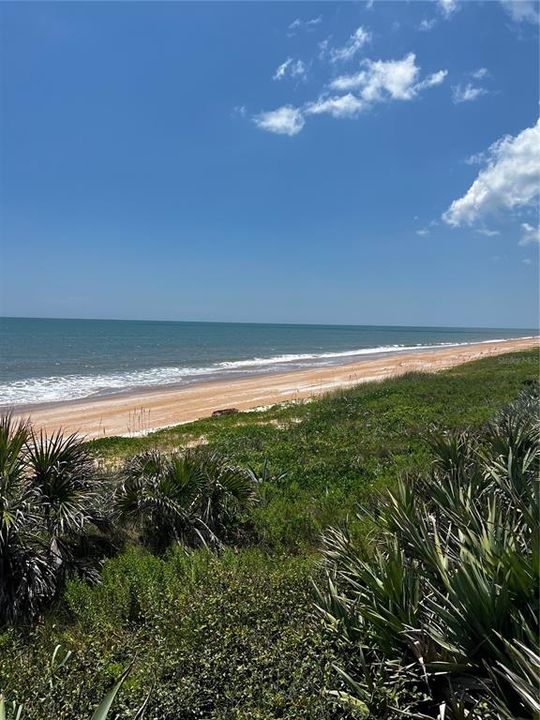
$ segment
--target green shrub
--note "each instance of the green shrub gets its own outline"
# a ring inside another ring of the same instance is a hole
[[[115,511],[120,520],[139,529],[144,543],[156,551],[162,551],[174,541],[189,546],[211,545],[216,546],[233,538],[238,539],[239,522],[242,515],[254,505],[257,499],[256,489],[257,479],[252,472],[235,465],[224,456],[212,450],[202,448],[179,454],[166,455],[157,450],[146,451],[125,462],[113,500]]]
[[[91,525],[96,533],[103,522],[102,509],[106,501],[106,488],[97,474],[94,461],[80,440],[75,436],[64,436],[59,432],[49,436],[34,433],[30,426],[22,422],[15,423],[9,413],[0,416],[0,625],[20,619],[33,619],[40,611],[61,589],[66,575],[78,572],[92,578],[95,570],[86,533]]]
[[[537,392],[532,388],[505,410],[477,436],[464,433],[437,434],[432,441],[435,458],[431,475],[403,479],[383,503],[377,519],[383,533],[368,552],[356,549],[344,532],[337,530],[327,532],[323,551],[327,562],[327,584],[318,591],[318,610],[343,643],[348,660],[340,675],[349,681],[349,694],[336,693],[344,704],[361,703],[366,717],[397,718],[411,712],[417,717],[439,718],[444,706],[445,717],[496,718],[531,717],[539,695],[532,690],[534,674],[529,666],[538,639],[540,511],[538,487],[540,418]]]
[[[322,689],[330,680],[335,655],[322,624],[313,618],[310,578],[316,566],[311,558],[270,557],[259,550],[212,552],[200,549],[188,555],[177,545],[158,558],[143,550],[130,551],[104,563],[102,584],[93,587],[81,580],[69,581],[66,592],[67,616],[61,626],[51,621],[39,626],[25,639],[12,629],[2,651],[4,661],[0,669],[0,683],[9,697],[25,704],[27,720],[49,717],[61,720],[86,717],[87,708],[95,706],[126,665],[134,659],[132,671],[116,701],[115,710],[119,718],[130,718],[151,690],[145,718],[150,720],[280,718],[320,720],[346,717],[331,698],[323,696]],[[48,657],[57,643],[74,654],[51,688],[46,680]]]

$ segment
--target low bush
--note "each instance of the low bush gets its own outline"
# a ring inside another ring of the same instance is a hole
[[[101,529],[105,525],[104,508],[107,503],[107,486],[99,476],[94,461],[80,440],[73,436],[35,434],[26,423],[16,423],[9,414],[0,417],[0,625],[20,619],[33,619],[52,598],[59,593],[67,576],[74,573],[84,574],[89,578],[95,577],[92,556]]]
[[[104,563],[101,583],[93,587],[79,579],[67,582],[64,617],[58,616],[35,628],[26,638],[12,628],[1,639],[0,685],[8,697],[25,704],[24,720],[86,718],[127,665],[134,660],[132,671],[114,704],[116,717],[130,719],[150,691],[145,720],[243,720],[280,718],[322,720],[349,716],[321,691],[330,682],[336,657],[331,643],[321,623],[314,619],[310,578],[317,567],[312,558],[271,557],[257,549],[212,551],[201,549],[187,555],[180,546],[174,546],[159,558],[142,549],[133,549]],[[74,654],[50,684],[50,656],[57,644]]]
[[[539,598],[538,565],[540,541],[540,510],[538,486],[540,417],[537,392],[534,387],[525,392],[479,434],[456,432],[435,435],[431,442],[435,459],[430,475],[402,479],[382,504],[375,521],[380,531],[371,546],[358,549],[343,530],[333,529],[326,534],[323,549],[327,570],[327,582],[317,590],[319,612],[342,643],[345,661],[339,672],[349,685],[348,692],[336,691],[335,697],[367,718],[402,718],[404,713],[419,718],[531,718],[540,711],[538,692],[539,667],[537,654]]]
[[[257,478],[252,471],[232,464],[225,456],[204,448],[166,455],[157,450],[143,452],[125,463],[113,497],[114,512],[121,522],[138,528],[143,542],[156,551],[164,551],[173,541],[188,546],[209,545],[218,546],[226,541],[239,540],[241,532],[240,519],[257,501]]]

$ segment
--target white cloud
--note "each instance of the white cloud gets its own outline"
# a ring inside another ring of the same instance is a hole
[[[457,0],[438,0],[438,5],[441,11],[445,17],[449,17],[458,10],[458,4]]]
[[[481,67],[472,73],[471,74],[474,79],[481,79],[489,75],[489,71],[485,67]]]
[[[429,20],[427,19],[423,19],[418,27],[419,30],[425,32],[429,31],[435,27],[437,23],[437,18],[433,18]]]
[[[524,22],[539,23],[539,9],[538,2],[534,0],[500,0],[501,4],[514,22]]]
[[[427,88],[436,86],[441,84],[447,76],[448,72],[447,70],[441,70],[427,76],[427,77],[416,85],[414,89],[416,94],[420,91]]]
[[[540,120],[532,127],[524,130],[514,137],[509,135],[498,140],[489,148],[486,167],[482,169],[464,196],[454,201],[443,216],[444,221],[453,226],[470,225],[484,216],[499,210],[512,210],[534,205],[538,202],[540,174]]]
[[[322,22],[322,16],[318,16],[313,18],[304,20],[299,18],[297,18],[289,24],[288,28],[289,34],[293,35],[300,31],[305,30],[309,30],[313,29]]]
[[[345,95],[329,97],[321,97],[315,102],[307,104],[305,108],[305,113],[314,115],[327,113],[336,118],[354,117],[360,113],[364,108],[364,103],[351,93]]]
[[[488,158],[488,154],[485,152],[480,152],[469,156],[465,159],[465,163],[469,165],[478,165],[482,164],[486,162]]]
[[[430,230],[426,228],[424,228],[416,231],[416,234],[419,236],[426,236],[430,235]]]
[[[458,0],[436,0],[436,4],[440,12],[438,17],[436,16],[429,19],[425,18],[419,23],[418,30],[424,32],[428,32],[438,25],[441,15],[447,20],[454,15],[454,14],[459,8]]]
[[[286,105],[272,111],[264,112],[260,113],[254,117],[255,124],[261,129],[277,134],[281,134],[291,136],[298,134],[304,126],[305,122],[301,109]]]
[[[448,20],[459,8],[458,1],[456,0],[436,0],[437,7],[444,18]],[[418,30],[425,32],[432,30],[439,22],[440,17],[433,17],[430,19],[423,19],[418,26]]]
[[[343,75],[332,81],[331,86],[334,90],[343,91],[355,90],[366,103],[380,102],[386,99],[403,100],[412,100],[421,90],[442,83],[447,73],[445,69],[429,76],[423,80],[419,82],[420,67],[416,65],[414,53],[410,53],[401,60],[383,61],[364,60],[363,65],[365,69],[351,75]]]
[[[393,100],[411,100],[417,97],[422,90],[440,84],[446,76],[447,70],[442,70],[427,76],[423,80],[419,79],[420,69],[415,62],[415,55],[411,53],[400,61],[377,61],[365,60],[362,64],[365,69],[353,75],[344,75],[337,78],[330,84],[330,89],[338,92],[321,94],[317,100],[308,102],[301,107],[286,105],[272,111],[260,113],[253,118],[258,128],[272,132],[294,136],[304,128],[306,116],[313,115],[328,114],[335,118],[352,118],[369,109],[376,103]]]
[[[294,60],[291,58],[287,58],[276,70],[273,76],[273,80],[281,80],[288,76],[293,78],[300,77],[304,77],[306,74],[306,70],[305,65],[302,60]]]
[[[528,223],[522,223],[521,226],[523,233],[522,237],[519,242],[519,245],[524,246],[532,244],[540,243],[540,229],[538,226],[534,227]]]
[[[371,33],[362,26],[359,26],[356,30],[350,37],[344,46],[337,48],[332,48],[330,51],[330,58],[332,62],[344,61],[345,62],[352,60],[355,56],[371,39]]]
[[[500,235],[500,231],[487,228],[479,228],[475,231],[479,234],[489,237],[499,236]]]
[[[525,258],[521,261],[525,264],[530,265],[532,264],[532,260],[528,258]]]
[[[232,113],[232,116],[235,117],[235,116],[244,117],[246,116],[247,110],[245,105],[234,106]]]
[[[322,61],[325,57],[328,51],[329,44],[330,40],[330,36],[318,43],[319,51],[319,59]]]
[[[458,84],[452,88],[452,97],[454,104],[459,104],[465,102],[471,102],[488,93],[486,89],[479,86],[473,86],[470,82],[465,85]]]

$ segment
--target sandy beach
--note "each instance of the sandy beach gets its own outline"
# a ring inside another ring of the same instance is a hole
[[[302,400],[342,387],[394,377],[412,371],[435,372],[477,359],[514,351],[539,347],[539,338],[523,338],[514,340],[478,343],[463,346],[431,350],[400,353],[336,366],[298,370],[277,374],[261,375],[225,381],[221,380],[180,387],[147,390],[112,396],[37,406],[29,406],[14,413],[20,417],[29,417],[35,426],[49,432],[62,428],[65,432],[81,434],[90,439],[106,436],[140,434],[209,416],[215,411],[226,408],[246,410],[278,403]]]

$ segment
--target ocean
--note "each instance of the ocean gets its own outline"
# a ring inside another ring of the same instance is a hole
[[[65,401],[168,385],[178,386],[207,380],[344,363],[389,353],[537,335],[539,331],[532,329],[505,329],[265,324],[54,319],[0,318],[0,407]]]

